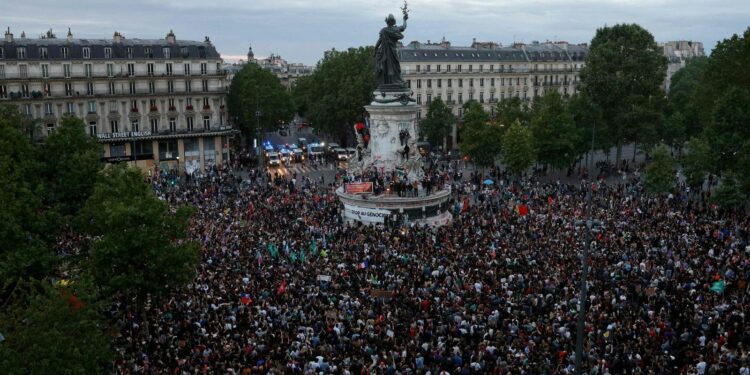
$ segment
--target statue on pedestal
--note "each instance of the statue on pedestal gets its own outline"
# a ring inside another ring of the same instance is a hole
[[[376,79],[379,90],[396,89],[406,89],[405,85],[401,72],[398,47],[399,40],[403,39],[408,15],[407,5],[405,1],[402,9],[403,15],[403,26],[396,26],[396,20],[392,13],[385,19],[387,26],[381,29],[379,34],[379,38],[375,46],[375,59]]]

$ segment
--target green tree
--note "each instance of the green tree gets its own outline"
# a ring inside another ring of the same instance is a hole
[[[581,141],[581,131],[576,126],[574,119],[562,97],[555,89],[534,100],[531,116],[531,129],[535,139],[535,144],[538,152],[537,160],[542,163],[548,164],[557,169],[571,166],[578,156],[578,146]]]
[[[0,291],[27,277],[40,278],[48,275],[55,261],[54,255],[48,246],[49,219],[44,211],[42,199],[45,193],[42,176],[43,170],[38,151],[25,131],[22,117],[15,106],[0,106],[0,180],[2,184],[0,191]]]
[[[652,149],[652,160],[646,169],[644,179],[644,184],[647,191],[657,194],[664,194],[670,192],[674,187],[676,181],[675,168],[675,161],[671,156],[669,148],[663,144],[659,144]]]
[[[295,108],[291,96],[287,90],[271,72],[254,63],[246,63],[234,77],[229,89],[228,101],[230,118],[236,119],[245,135],[252,140],[256,135],[256,131],[264,132],[277,130],[281,122],[288,122],[294,117]]]
[[[343,145],[352,131],[351,125],[355,122],[364,120],[366,113],[364,106],[371,103],[376,86],[374,76],[374,47],[367,47],[351,48],[346,51],[327,51],[324,57],[318,64],[313,74],[299,79],[292,92],[298,110],[303,113],[316,129],[338,137]]]
[[[456,122],[456,118],[452,113],[451,109],[445,105],[443,101],[438,97],[430,103],[427,115],[422,119],[419,125],[420,134],[424,137],[434,146],[441,145],[446,137],[450,134],[452,127]]]
[[[536,152],[533,133],[528,127],[523,125],[518,120],[510,126],[502,137],[502,160],[509,172],[519,175],[534,164],[535,160]]]
[[[68,113],[62,119],[60,126],[46,139],[43,149],[43,159],[45,163],[45,171],[44,175],[48,185],[47,205],[57,208],[63,216],[73,216],[82,208],[86,201],[93,192],[99,173],[103,167],[101,159],[101,146],[90,136],[86,133],[84,121]]]
[[[511,97],[507,99],[499,101],[496,107],[495,120],[504,125],[509,126],[518,120],[523,124],[528,124],[530,117],[530,111],[526,103],[517,97]]]
[[[22,282],[12,297],[18,298],[0,314],[0,330],[7,340],[0,344],[0,366],[5,374],[88,374],[103,373],[113,354],[109,338],[105,333],[106,328],[98,312],[97,303],[92,301],[87,291],[77,286],[73,287],[55,288],[41,281],[37,282]]]
[[[669,103],[667,116],[670,120],[667,124],[666,135],[662,136],[667,142],[670,138],[676,138],[676,142],[683,141],[699,134],[702,129],[703,125],[707,123],[704,113],[711,113],[702,109],[699,103],[704,101],[701,97],[703,79],[708,65],[708,57],[697,57],[688,61],[685,67],[679,70],[672,76],[668,96]],[[673,133],[680,136],[674,137]]]
[[[495,121],[491,121],[489,116],[480,103],[476,101],[469,101],[464,106],[464,115],[461,127],[461,139],[460,148],[461,152],[469,156],[476,165],[482,167],[486,167],[494,165],[495,160],[500,156],[503,129],[503,125]]]
[[[726,209],[738,210],[742,208],[744,199],[739,182],[737,181],[737,177],[734,173],[730,173],[721,179],[721,182],[715,193],[711,199],[713,202]]]
[[[654,127],[660,114],[659,101],[664,95],[661,87],[666,71],[666,60],[662,55],[652,35],[646,30],[635,24],[619,24],[614,26],[600,28],[593,39],[586,59],[586,63],[581,72],[581,91],[602,115],[602,123],[597,123],[597,134],[601,133],[617,146],[617,166],[622,160],[622,145],[629,141],[649,142],[655,133]]]
[[[713,154],[707,141],[702,137],[692,137],[686,144],[686,153],[684,159],[684,172],[687,184],[691,187],[695,189],[701,188],[705,180],[706,174],[714,170],[716,163],[713,159]]]
[[[96,185],[94,193],[81,211],[77,221],[78,227],[92,238],[89,251],[91,272],[96,282],[108,292],[122,292],[142,302],[147,294],[159,295],[188,282],[194,277],[200,249],[196,243],[187,239],[187,228],[193,209],[183,206],[172,212],[166,203],[158,199],[149,185],[145,182],[142,171],[134,167],[128,168],[121,164],[106,169],[101,179]]]

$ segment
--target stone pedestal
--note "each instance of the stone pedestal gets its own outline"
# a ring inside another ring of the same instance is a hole
[[[341,187],[335,191],[344,205],[343,219],[348,222],[360,222],[368,224],[383,223],[386,217],[398,214],[411,223],[439,226],[448,223],[452,219],[448,205],[450,193],[447,189],[438,190],[430,195],[425,195],[420,183],[424,178],[423,162],[416,143],[418,135],[417,113],[419,108],[409,97],[409,91],[401,87],[381,89],[375,92],[373,102],[365,107],[370,116],[370,141],[366,148],[361,136],[357,135],[361,155],[350,160],[349,165],[349,172],[355,176],[367,178],[375,173],[385,180],[384,176],[394,175],[397,179],[418,187],[419,196],[411,197],[400,197],[387,191],[379,196],[368,193],[349,194]]]

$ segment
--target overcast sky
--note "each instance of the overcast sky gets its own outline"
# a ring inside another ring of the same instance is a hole
[[[15,1],[0,12],[0,26],[10,28],[17,38],[24,30],[29,37],[38,35],[50,28],[63,38],[69,26],[76,38],[110,38],[116,29],[129,38],[163,38],[171,28],[179,39],[202,40],[207,34],[226,60],[244,58],[251,44],[257,57],[277,53],[288,61],[315,64],[329,48],[344,49],[348,47],[374,44],[386,14],[392,13],[400,20],[400,0],[130,0],[123,1],[97,0],[63,1],[57,0]],[[597,28],[607,24],[635,22],[649,30],[658,42],[680,39],[702,41],[708,54],[718,41],[744,31],[750,23],[750,0],[409,0],[410,15],[405,41],[437,41],[444,37],[454,45],[469,45],[473,39],[503,43],[560,40],[572,43],[590,42]]]

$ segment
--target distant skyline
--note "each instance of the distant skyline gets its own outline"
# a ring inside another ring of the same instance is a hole
[[[17,38],[25,30],[27,37],[37,37],[52,28],[58,37],[64,38],[70,26],[75,38],[111,38],[116,29],[127,38],[162,39],[171,28],[179,39],[201,40],[208,36],[226,61],[244,59],[250,45],[258,58],[274,53],[289,61],[314,65],[331,47],[340,50],[374,43],[388,13],[393,13],[401,23],[400,0],[226,0],[218,3],[201,0],[132,0],[127,2],[104,0],[58,1],[40,0],[27,2],[16,2],[5,8],[0,16],[0,26],[5,30],[8,26]],[[408,2],[411,10],[404,42],[446,39],[456,46],[470,45],[474,37],[478,41],[492,41],[507,45],[516,42],[562,40],[571,43],[589,43],[599,27],[621,23],[638,23],[653,34],[657,42],[676,40],[690,40],[702,42],[708,55],[716,42],[744,32],[750,23],[750,2],[742,0],[539,0],[532,2],[516,0],[413,0]]]

